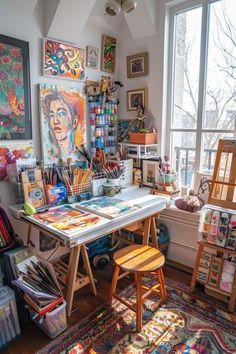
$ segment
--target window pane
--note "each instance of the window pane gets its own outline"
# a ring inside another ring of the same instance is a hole
[[[174,70],[175,74],[174,79],[174,94],[172,122],[172,128],[196,128],[198,93],[199,72],[200,56],[200,44],[201,20],[202,8],[197,8],[176,15],[175,46],[174,53],[175,57]]]
[[[207,72],[206,95],[204,121],[203,125],[205,129],[233,130],[235,125],[236,111],[236,87],[235,83],[236,77],[236,32],[235,19],[236,5],[235,0],[225,0],[212,3],[210,6],[209,38]]]
[[[218,145],[218,140],[221,139],[229,139],[233,138],[233,133],[204,133],[203,136],[203,149],[204,147],[202,162],[202,171],[207,173],[211,173],[213,172],[216,154],[217,149]]]
[[[173,132],[172,135],[172,164],[178,173],[179,171],[181,185],[187,186],[191,186],[193,176],[195,167],[195,156],[196,138],[196,134],[192,132],[185,133]]]

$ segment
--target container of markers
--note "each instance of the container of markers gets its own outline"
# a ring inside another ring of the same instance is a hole
[[[60,304],[56,307],[56,308],[49,312],[41,316],[30,307],[29,308],[29,312],[32,320],[50,339],[54,338],[60,334],[67,329],[67,321],[65,307],[66,309],[66,302],[64,301]]]

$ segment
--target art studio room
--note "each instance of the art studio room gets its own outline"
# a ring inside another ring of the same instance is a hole
[[[236,0],[0,0],[0,354],[102,354],[107,353],[128,354],[180,354],[236,354],[236,55]]]

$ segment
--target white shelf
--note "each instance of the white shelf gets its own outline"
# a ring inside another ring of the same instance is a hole
[[[152,144],[146,145],[127,143],[119,143],[124,150],[127,156],[129,157],[147,159],[156,158],[159,156],[158,149],[158,144]]]

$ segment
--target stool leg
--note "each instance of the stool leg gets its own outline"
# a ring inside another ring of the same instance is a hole
[[[157,270],[157,274],[159,279],[160,287],[160,291],[161,297],[164,303],[167,303],[167,293],[165,285],[163,272],[162,268]]]
[[[119,268],[115,263],[115,266],[112,280],[109,296],[108,301],[108,305],[111,305],[112,304],[112,300],[113,296],[115,293],[118,279],[119,273]]]
[[[141,282],[142,274],[137,273],[137,280],[136,284],[137,294],[136,311],[136,328],[137,332],[141,332],[142,328],[142,291]]]

